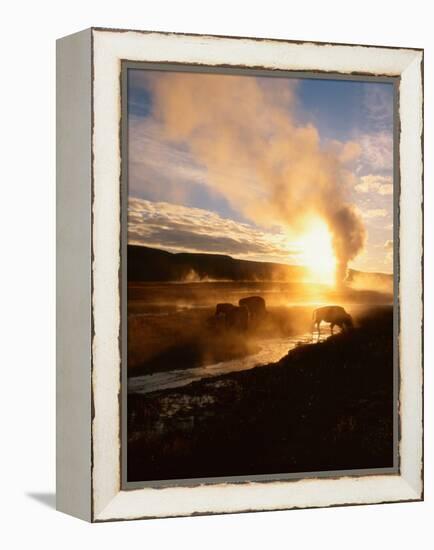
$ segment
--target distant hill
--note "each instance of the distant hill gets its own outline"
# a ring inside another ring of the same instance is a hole
[[[305,281],[309,274],[306,267],[267,262],[259,262],[235,259],[227,255],[194,253],[172,253],[165,251],[137,245],[128,245],[128,280],[134,282],[182,282],[197,282],[210,280],[251,281],[277,281],[298,282]],[[347,279],[349,286],[358,289],[369,289],[389,292],[393,291],[393,276],[389,274],[363,272],[349,269]]]
[[[303,281],[307,275],[307,270],[303,267],[275,263],[238,260],[226,255],[194,253],[173,253],[137,245],[128,245],[128,280],[138,282],[165,281],[192,281],[220,280],[243,281]]]

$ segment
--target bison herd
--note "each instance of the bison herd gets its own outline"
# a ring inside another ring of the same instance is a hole
[[[208,327],[214,330],[224,330],[240,332],[245,332],[251,327],[257,327],[267,315],[265,300],[259,296],[250,296],[245,298],[240,299],[237,306],[231,303],[219,303],[216,305],[215,314],[208,319]],[[326,306],[314,310],[312,316],[312,338],[315,330],[320,338],[320,326],[322,322],[329,323],[331,335],[333,333],[334,326],[338,326],[342,331],[353,328],[353,322],[351,316],[340,306]]]
[[[265,300],[259,296],[250,296],[239,300],[238,305],[227,303],[221,303],[217,304],[214,316],[207,321],[211,328],[223,328],[227,330],[242,332],[247,331],[251,325],[255,325],[265,317],[266,313],[266,309]]]

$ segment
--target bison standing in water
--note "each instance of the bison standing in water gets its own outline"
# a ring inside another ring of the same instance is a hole
[[[265,301],[262,297],[258,296],[252,296],[244,298],[239,300],[239,305],[240,307],[244,306],[248,309],[251,319],[254,320],[262,319],[265,315],[266,311],[265,305]]]
[[[343,307],[339,306],[326,306],[314,310],[312,318],[312,336],[316,325],[318,337],[320,336],[320,325],[322,321],[330,324],[330,329],[332,335],[333,333],[334,326],[339,326],[343,330],[349,329],[353,327],[352,317],[347,313]]]
[[[239,305],[237,306],[230,303],[218,303],[216,306],[215,315],[207,321],[208,326],[213,329],[219,329],[223,322],[225,330],[233,330],[241,332],[247,331],[250,325],[251,321],[255,323],[266,315],[265,301],[262,297],[256,296],[251,296],[239,300]]]
[[[243,332],[248,329],[249,321],[249,313],[248,309],[244,306],[233,306],[233,308],[227,311],[225,319],[226,324],[226,328]]]
[[[217,315],[222,315],[226,316],[228,312],[230,312],[233,308],[237,307],[230,303],[218,303],[216,306],[215,316],[219,316]]]
[[[209,325],[213,328],[218,328],[223,321],[223,325],[226,330],[233,330],[242,332],[248,330],[249,320],[249,310],[244,306],[236,306],[230,303],[220,303],[216,305],[216,309],[214,317],[209,320]]]

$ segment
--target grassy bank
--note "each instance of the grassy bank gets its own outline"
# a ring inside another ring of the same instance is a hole
[[[129,481],[316,471],[388,467],[393,464],[393,337],[392,308],[375,308],[358,319],[358,327],[351,332],[339,334],[322,343],[300,346],[275,364],[200,381],[185,387],[146,395],[130,395],[128,399],[128,477]]]

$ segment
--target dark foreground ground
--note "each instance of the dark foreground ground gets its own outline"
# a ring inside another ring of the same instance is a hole
[[[297,347],[277,363],[193,383],[188,386],[144,395],[128,395],[128,481],[135,481],[319,471],[393,467],[393,336],[392,307],[381,307],[358,320],[358,327],[350,332],[336,335],[322,343]]]

